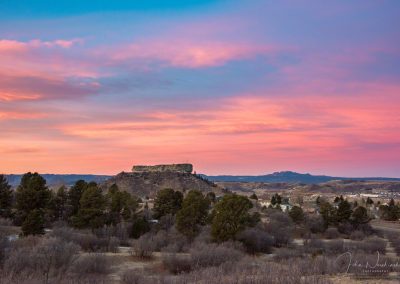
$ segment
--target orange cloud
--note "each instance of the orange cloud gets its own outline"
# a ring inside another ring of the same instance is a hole
[[[0,121],[5,120],[19,120],[34,119],[46,117],[46,114],[42,113],[28,112],[8,111],[4,111],[0,110]]]

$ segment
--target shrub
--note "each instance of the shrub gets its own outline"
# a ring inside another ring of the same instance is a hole
[[[373,234],[379,235],[379,232],[373,229],[370,224],[360,224],[357,226],[357,230],[359,230],[363,232],[366,236],[369,236]]]
[[[211,229],[210,226],[204,226],[199,234],[195,239],[194,242],[197,243],[211,243],[212,241],[211,233]]]
[[[168,215],[163,216],[160,218],[158,224],[157,222],[157,227],[160,229],[168,231],[169,230],[174,227],[175,223],[175,216],[171,214],[166,214]]]
[[[353,232],[352,232],[350,236],[351,241],[352,240],[356,240],[360,241],[364,239],[365,237],[364,233],[362,231],[358,230],[357,230]]]
[[[306,219],[306,226],[311,232],[315,234],[324,232],[326,228],[325,225],[324,219],[319,215],[308,215]]]
[[[327,239],[334,239],[338,238],[340,234],[339,233],[337,229],[332,227],[328,228],[325,232],[325,235]]]
[[[154,249],[155,245],[154,244],[153,239],[145,235],[144,235],[139,238],[139,239],[134,241],[132,247],[132,254],[137,257],[143,258],[147,258],[152,256]]]
[[[0,265],[1,267],[1,263],[2,264],[6,254],[7,249],[8,250],[10,245],[8,240],[7,237],[3,236],[0,236]]]
[[[119,244],[122,244],[129,245],[129,239],[128,228],[125,223],[118,223],[118,224],[111,226],[103,226],[102,228],[94,229],[93,232],[98,238],[102,238],[107,239],[115,238],[119,240]]]
[[[79,248],[75,245],[56,238],[44,238],[34,246],[30,246],[31,243],[24,243],[29,245],[17,247],[18,245],[14,247],[14,248],[10,253],[4,264],[5,270],[12,279],[21,275],[30,276],[43,276],[46,284],[48,281],[49,277],[59,277],[65,274],[67,270],[76,258]]]
[[[334,260],[330,258],[319,257],[314,259],[299,259],[284,261],[282,263],[276,262],[267,262],[263,260],[245,258],[237,262],[226,262],[218,266],[212,266],[198,269],[186,274],[182,274],[166,281],[161,283],[173,283],[177,284],[192,283],[214,283],[229,284],[233,283],[240,284],[255,284],[268,283],[275,284],[279,283],[292,284],[307,283],[314,284],[318,284],[322,283],[327,284],[331,282],[320,274],[326,274],[335,273],[334,266]]]
[[[108,258],[104,254],[98,253],[92,253],[94,254],[83,255],[79,257],[72,267],[71,271],[81,277],[90,274],[100,274],[105,275],[111,273],[111,266]]]
[[[378,238],[374,237],[376,238],[372,238],[361,241],[354,241],[348,244],[347,245],[348,250],[351,251],[358,252],[362,252],[368,254],[373,254],[378,252],[381,254],[385,254],[386,250],[386,242],[382,239]]]
[[[193,267],[198,267],[217,266],[225,262],[230,261],[236,261],[240,260],[243,256],[242,252],[233,248],[232,249],[232,245],[222,243],[221,245],[215,244],[203,244],[197,245],[193,248],[190,251],[192,262]]]
[[[293,223],[290,217],[286,214],[278,211],[271,214],[270,217],[270,222],[264,226],[266,230],[274,239],[274,245],[278,247],[286,246],[290,244],[292,240],[293,228]]]
[[[174,228],[171,228],[169,231],[161,230],[154,234],[153,231],[142,236],[145,238],[151,238],[153,242],[153,246],[154,251],[175,252],[181,252],[185,250],[188,244],[187,238],[180,233]]]
[[[13,224],[11,219],[0,217],[0,225],[1,227],[6,226],[4,227],[12,226]]]
[[[349,235],[354,231],[354,227],[348,222],[343,222],[345,223],[340,223],[338,226],[338,231],[343,234],[348,235]]]
[[[136,270],[128,270],[124,272],[121,277],[121,282],[124,284],[139,284],[144,283],[143,278],[143,276]]]
[[[237,239],[242,242],[246,249],[248,253],[252,254],[259,253],[271,253],[272,247],[274,243],[274,239],[269,234],[264,231],[257,228],[248,228],[238,234]]]
[[[322,240],[315,238],[309,238],[311,239],[304,240],[304,248],[305,252],[313,255],[322,254],[325,250],[324,243]]]
[[[280,248],[276,250],[275,255],[275,259],[278,260],[284,260],[296,258],[303,256],[303,250],[299,247],[295,246],[297,247],[285,248]]]
[[[164,267],[165,268],[170,272],[174,274],[178,274],[190,271],[192,267],[192,262],[190,256],[180,256],[174,253],[170,253],[172,254],[168,254],[164,255],[163,259],[163,263]]]
[[[107,250],[108,252],[117,253],[119,249],[118,249],[120,242],[120,240],[119,239],[115,237],[111,237],[108,241],[108,245]]]
[[[114,252],[118,251],[119,240],[113,237],[107,238],[99,238],[91,232],[64,227],[59,227],[52,230],[51,235],[66,240],[64,241],[72,242],[80,246],[84,251],[91,252],[108,252],[106,251]]]
[[[38,236],[34,236],[30,235],[32,236],[22,237],[24,238],[19,238],[11,243],[11,245],[12,249],[25,248],[31,248],[31,249],[38,245],[41,242],[42,238]]]
[[[324,243],[324,248],[326,253],[333,255],[344,253],[345,251],[344,241],[341,239],[339,240],[334,240],[327,242]]]

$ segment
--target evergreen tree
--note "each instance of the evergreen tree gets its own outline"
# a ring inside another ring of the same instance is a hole
[[[379,206],[379,210],[381,213],[381,218],[388,221],[397,221],[400,217],[400,209],[398,205],[396,205],[393,199],[391,199],[388,205],[381,205]]]
[[[182,193],[179,191],[174,191],[173,189],[167,188],[168,189],[163,189],[158,192],[154,202],[154,207],[153,209],[154,213],[154,217],[158,219],[165,215],[170,214],[174,215],[178,212],[177,211],[181,209],[183,197]]]
[[[304,213],[301,207],[297,206],[294,206],[290,209],[289,214],[289,215],[293,221],[293,222],[298,224],[304,221]]]
[[[207,220],[208,210],[210,204],[208,198],[204,197],[200,191],[196,190],[191,190],[184,199],[182,204],[182,208],[177,212],[176,219],[176,226],[177,230],[190,239],[193,239],[198,234],[200,230],[200,226],[205,225]]]
[[[105,223],[105,210],[106,202],[105,198],[102,194],[101,189],[95,184],[89,184],[87,189],[85,189],[80,200],[80,207],[77,215],[72,218],[73,225],[79,228],[97,228],[102,227]]]
[[[342,200],[339,204],[337,211],[337,221],[340,222],[344,222],[349,220],[351,216],[352,212],[351,205],[347,200]]]
[[[142,216],[143,217],[137,217],[133,220],[131,229],[130,233],[130,237],[136,239],[137,239],[144,234],[149,231],[150,231],[150,225],[148,221]]]
[[[321,200],[320,203],[319,209],[320,213],[324,220],[326,227],[329,225],[336,225],[337,223],[337,211],[329,202]]]
[[[211,234],[214,240],[221,242],[229,240],[234,238],[236,234],[245,228],[250,218],[249,211],[252,207],[252,203],[247,197],[234,194],[227,194],[214,206],[213,218],[211,228]]]
[[[374,202],[370,197],[368,197],[366,203],[367,205],[371,205],[375,203]]]
[[[256,194],[254,192],[249,198],[251,199],[258,200],[258,198]]]
[[[33,235],[44,234],[44,222],[45,224],[44,217],[44,212],[41,211],[43,210],[38,209],[34,209],[29,212],[22,224],[21,228],[22,232],[22,235],[26,236],[29,235]]]
[[[11,216],[11,211],[13,203],[13,192],[10,185],[9,185],[7,180],[5,176],[4,175],[0,175],[0,216],[6,218],[12,217]]]
[[[70,189],[68,192],[67,213],[68,218],[72,218],[72,217],[77,215],[80,208],[80,200],[84,191],[88,188],[88,184],[83,180],[78,180]]]
[[[367,210],[365,207],[360,206],[356,208],[352,214],[351,218],[352,222],[356,225],[368,223],[370,220]]]
[[[138,206],[138,200],[126,191],[121,192],[116,184],[111,186],[107,195],[108,205],[108,217],[109,223],[115,225],[123,220],[127,221],[127,220],[131,218],[135,212]]]
[[[55,219],[58,220],[62,221],[66,221],[67,214],[67,210],[68,194],[66,189],[65,186],[63,186],[58,189],[54,199],[55,207]]]
[[[51,193],[46,185],[46,180],[41,176],[37,173],[33,173],[33,174],[29,172],[23,175],[21,182],[17,189],[16,194],[16,217],[17,215],[16,222],[18,224],[22,224],[30,213],[34,210],[37,210],[33,216],[37,216],[39,214],[43,214],[40,218],[44,219],[44,213],[50,201]]]
[[[271,199],[271,203],[273,206],[278,205],[280,205],[282,203],[282,199],[280,195],[276,193],[276,194],[273,195]]]

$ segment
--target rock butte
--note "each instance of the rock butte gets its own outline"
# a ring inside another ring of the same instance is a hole
[[[188,173],[192,173],[193,171],[193,165],[191,164],[185,163],[187,164],[166,164],[149,166],[143,165],[136,165],[132,167],[132,172],[173,172]]]

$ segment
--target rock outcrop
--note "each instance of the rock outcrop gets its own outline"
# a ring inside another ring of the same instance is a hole
[[[188,173],[192,173],[193,171],[193,165],[191,164],[170,164],[166,165],[164,164],[162,165],[147,166],[141,165],[137,165],[133,166],[132,171],[133,172],[173,172]]]

